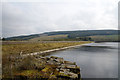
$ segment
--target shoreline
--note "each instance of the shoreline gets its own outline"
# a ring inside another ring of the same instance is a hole
[[[16,78],[20,78],[20,76],[25,77],[27,76],[28,78],[33,77],[30,75],[34,75],[37,79],[40,75],[40,78],[44,79],[49,78],[62,78],[60,77],[65,78],[74,79],[79,80],[81,77],[80,71],[80,67],[74,62],[67,61],[62,58],[53,56],[49,57],[47,57],[45,56],[49,54],[47,53],[58,51],[67,49],[77,47],[82,46],[86,44],[92,43],[94,42],[84,42],[80,43],[71,43],[67,45],[68,44],[63,44],[59,46],[58,44],[54,43],[54,45],[51,43],[52,44],[49,48],[48,46],[48,44],[46,49],[49,49],[47,50],[42,51],[38,50],[39,51],[41,52],[35,52],[26,54],[22,53],[22,51],[16,55],[5,56],[3,59],[4,63],[4,69],[3,67],[4,72],[6,71],[8,72],[4,73],[3,72],[4,78],[11,78],[11,77],[11,73],[10,74],[11,71],[15,71],[16,72],[11,72],[14,73],[12,76],[14,76]],[[53,48],[52,47],[50,47],[55,45],[57,45],[56,48],[51,49]],[[29,49],[33,49],[35,48],[31,45],[29,45],[29,47],[33,47]],[[43,47],[41,46],[39,46],[39,49]],[[12,68],[9,68],[9,66],[12,66]],[[39,73],[37,76],[36,73]],[[21,70],[20,72],[18,71]],[[47,74],[47,78],[46,76]],[[66,46],[68,47],[65,47]]]
[[[71,46],[60,48],[53,49],[49,50],[42,51],[40,52],[36,52],[28,54],[24,54],[21,56],[27,56],[32,55],[30,56],[35,55],[46,55],[44,54],[49,53],[57,51],[63,50],[71,48],[78,47],[82,46],[86,44],[90,44],[91,43],[86,43],[84,44],[82,44]],[[90,42],[93,43],[95,42]]]

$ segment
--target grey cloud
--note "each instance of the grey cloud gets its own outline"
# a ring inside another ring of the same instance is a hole
[[[75,0],[57,1],[59,2],[52,0],[54,1],[48,2],[41,2],[37,3],[33,2],[17,2],[15,3],[11,2],[7,3],[3,3],[2,19],[3,23],[3,28],[2,32],[4,37],[14,36],[21,35],[29,34],[46,32],[50,31],[67,30],[74,30],[91,29],[103,29],[107,28],[112,29],[117,29],[117,11],[117,1],[119,0],[115,0],[116,2],[115,2],[112,0],[111,0],[108,2],[107,2],[104,0],[97,0],[99,1],[93,0]]]

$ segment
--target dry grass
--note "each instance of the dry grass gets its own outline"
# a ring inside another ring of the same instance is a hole
[[[4,43],[3,41],[2,50],[2,59],[3,65],[9,62],[9,58],[12,57],[20,56],[19,55],[22,51],[22,54],[29,54],[30,53],[43,51],[48,50],[59,48],[70,46],[83,44],[87,43],[91,43],[91,41],[82,41],[80,42],[41,42],[43,43],[37,42],[39,43],[35,42],[17,42],[19,43],[15,42],[6,42]]]
[[[2,54],[4,55],[8,54],[6,55],[11,54],[13,55],[14,53],[16,55],[20,53],[21,52],[24,54],[35,52],[43,51],[52,49],[65,47],[70,46],[77,45],[81,44],[90,43],[90,41],[83,41],[79,42],[50,42],[46,43],[48,42],[44,43],[30,43],[32,42],[27,43],[27,42],[23,44],[13,44],[15,43],[11,44],[3,44],[2,47]]]

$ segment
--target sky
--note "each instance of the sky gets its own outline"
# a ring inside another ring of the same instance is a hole
[[[3,0],[2,5],[2,36],[5,37],[9,37],[22,35],[37,34],[45,32],[56,31],[63,31],[82,30],[91,30],[110,29],[118,29],[118,4],[119,0],[45,0],[33,0],[17,0],[19,1],[11,0],[12,1]]]

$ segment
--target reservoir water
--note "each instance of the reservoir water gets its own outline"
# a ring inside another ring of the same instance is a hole
[[[62,57],[66,60],[74,62],[76,62],[76,63],[79,67],[80,65],[82,78],[118,78],[118,43],[116,42],[106,42],[102,43],[94,43],[86,44],[82,46],[73,48],[60,51],[54,52],[48,56],[53,56]]]

